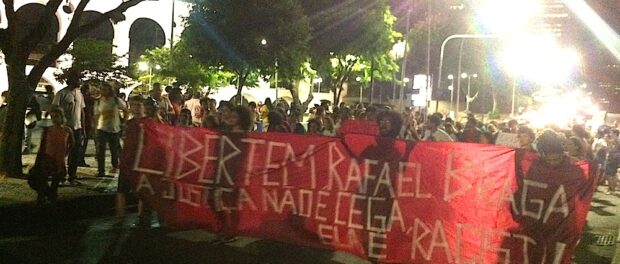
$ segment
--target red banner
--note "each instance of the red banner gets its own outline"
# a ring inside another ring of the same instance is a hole
[[[459,143],[418,143],[414,145],[401,141],[362,135],[346,135],[342,138],[320,137],[273,133],[220,134],[204,129],[184,129],[149,123],[129,132],[139,136],[128,142],[124,154],[123,174],[130,175],[135,189],[148,204],[159,212],[169,226],[177,228],[205,228],[217,233],[252,236],[279,240],[294,244],[340,250],[380,262],[403,263],[569,263],[584,225],[596,179],[587,175],[588,164],[569,161],[558,167],[551,167],[530,153],[517,153],[512,149],[499,146]]]
[[[339,130],[340,135],[351,134],[358,134],[375,136],[379,136],[379,127],[376,121],[358,120],[348,120],[343,122]]]

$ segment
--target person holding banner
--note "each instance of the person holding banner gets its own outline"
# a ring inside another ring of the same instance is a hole
[[[268,121],[269,125],[267,131],[267,132],[271,132],[290,133],[291,129],[289,125],[286,121],[284,116],[281,112],[276,109],[270,112],[269,115]]]
[[[362,189],[361,194],[379,199],[383,201],[382,203],[374,203],[372,207],[368,206],[368,201],[358,201],[359,205],[354,206],[360,208],[362,216],[384,217],[386,219],[372,228],[376,228],[378,233],[387,234],[387,225],[392,221],[390,212],[394,203],[395,198],[391,193],[390,188],[379,182],[397,182],[399,163],[409,159],[410,153],[413,149],[413,142],[406,143],[397,139],[401,130],[402,122],[401,116],[398,112],[389,110],[379,112],[376,117],[376,121],[379,127],[380,136],[373,138],[376,142],[367,146],[356,159],[373,160],[379,166],[369,166],[367,175],[376,175],[381,179],[376,182],[374,186],[359,186]],[[372,238],[368,232],[362,232],[361,237],[361,244],[367,253],[370,249],[368,245]],[[378,261],[378,260],[369,256],[370,261]],[[389,244],[389,239],[386,234],[386,244]],[[384,168],[390,168],[388,171]]]
[[[450,135],[440,128],[442,120],[440,116],[434,114],[429,116],[426,125],[426,131],[424,140],[427,141],[450,142],[454,141]]]
[[[312,135],[322,135],[322,132],[323,128],[321,122],[317,119],[313,118],[308,121],[308,125],[307,123],[308,129],[307,134]]]
[[[227,127],[230,127],[230,132],[235,133],[242,133],[251,132],[253,125],[253,121],[252,114],[249,108],[242,106],[238,105],[238,106],[233,107],[229,117],[226,121]]]
[[[185,108],[180,110],[179,116],[175,125],[175,126],[188,128],[197,127],[192,121],[192,113],[189,109]]]
[[[536,150],[534,147],[534,142],[536,138],[536,136],[533,130],[526,126],[520,126],[517,132],[520,148],[526,150],[535,152]]]
[[[135,156],[137,149],[131,148],[132,144],[125,144],[121,154],[120,170],[117,188],[116,201],[116,205],[115,207],[117,216],[124,216],[126,213],[126,197],[130,192],[131,189],[129,176],[126,174],[127,164],[124,162]],[[141,123],[145,121],[145,111],[144,98],[138,95],[130,97],[128,101],[129,111],[131,118],[126,122],[122,137],[124,142],[136,142],[138,134],[136,131]]]
[[[380,136],[385,137],[393,138],[397,138],[400,132],[402,125],[402,120],[400,116],[397,112],[393,111],[383,111],[377,115],[377,121],[379,128]]]

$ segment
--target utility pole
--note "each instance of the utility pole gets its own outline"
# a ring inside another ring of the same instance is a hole
[[[408,7],[406,19],[406,33],[404,43],[405,41],[405,50],[403,58],[403,60],[401,68],[401,81],[402,83],[400,87],[399,100],[398,108],[402,110],[403,110],[404,97],[405,85],[406,85],[403,81],[406,77],[407,72],[408,48],[408,42],[410,35],[410,25],[411,7],[412,9],[411,3]]]

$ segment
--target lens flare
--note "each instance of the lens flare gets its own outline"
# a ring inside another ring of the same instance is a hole
[[[558,45],[553,37],[549,35],[536,36],[516,38],[509,42],[506,48],[501,55],[501,63],[507,67],[513,74],[519,77],[542,84],[552,84],[566,82],[578,68],[581,62],[580,54],[573,49],[561,47]]]
[[[521,32],[528,27],[531,22],[543,12],[543,8],[539,0],[506,0],[502,1],[494,0],[476,0],[472,2],[476,13],[476,18],[480,24],[482,24],[485,29],[496,34],[513,34],[517,32]]]
[[[576,123],[583,124],[594,115],[599,112],[599,108],[593,104],[592,99],[579,90],[564,92],[559,89],[548,88],[537,93],[535,97],[535,108],[521,116],[522,119],[527,120],[532,127],[539,128],[543,128],[551,125],[563,128],[567,128]]]
[[[596,37],[613,55],[616,59],[620,60],[620,38],[616,32],[583,0],[564,0],[564,4],[571,10],[573,14],[579,18]]]

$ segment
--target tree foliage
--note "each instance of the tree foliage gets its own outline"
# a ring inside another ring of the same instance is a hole
[[[392,29],[396,18],[391,14],[390,9],[386,2],[382,0],[370,0],[352,1],[304,0],[303,4],[312,26],[311,37],[311,45],[312,65],[317,70],[325,85],[329,86],[334,94],[334,104],[339,103],[345,84],[358,76],[370,77],[370,73],[365,75],[364,71],[372,71],[375,77],[387,80],[392,79],[392,72],[398,68],[393,59],[387,55],[400,35]]]
[[[107,81],[116,81],[119,83],[125,83],[132,82],[131,78],[125,74],[127,67],[117,64],[120,57],[112,53],[113,45],[107,41],[91,38],[80,38],[75,40],[71,48],[67,52],[68,56],[60,56],[59,61],[72,61],[70,67],[66,68],[61,68],[62,73],[56,77],[61,80],[65,80],[67,72],[74,71],[82,72],[83,79],[92,83]]]
[[[183,34],[192,55],[206,65],[213,67],[220,67],[224,70],[234,72],[238,77],[237,98],[240,98],[241,91],[248,77],[254,72],[264,76],[270,76],[275,73],[277,64],[277,72],[285,79],[300,78],[299,66],[306,60],[309,25],[300,5],[296,0],[250,0],[244,1],[222,0],[205,0],[196,2],[187,21],[187,26]]]
[[[73,58],[72,68],[80,70],[84,70],[100,72],[104,72],[112,70],[115,66],[119,58],[120,57],[112,53],[113,45],[105,41],[91,38],[82,38],[74,41],[73,46],[68,52]]]
[[[152,66],[159,65],[161,69],[152,71],[151,76],[146,72],[137,72],[138,78],[142,81],[146,81],[150,78],[157,82],[168,83],[176,82],[180,85],[186,85],[192,91],[202,91],[206,86],[210,89],[228,85],[233,81],[234,73],[229,72],[224,70],[220,67],[212,66],[206,66],[189,53],[185,40],[181,40],[180,42],[175,44],[172,53],[169,47],[160,47],[148,50],[141,56],[140,63],[145,62]]]
[[[56,15],[61,5],[66,2],[62,0],[48,0],[41,14],[30,14],[29,20],[36,20],[36,26],[28,29],[25,38],[21,34],[24,28],[20,22],[24,20],[17,14],[14,0],[4,0],[4,14],[8,24],[7,28],[0,29],[0,49],[6,56],[5,61],[7,65],[7,70],[9,82],[9,90],[8,105],[5,123],[0,139],[0,174],[14,176],[21,176],[22,172],[21,151],[21,144],[24,134],[23,125],[27,103],[46,69],[55,63],[58,58],[65,53],[71,44],[80,36],[95,28],[105,21],[118,18],[128,9],[144,0],[130,0],[121,2],[116,7],[87,23],[80,23],[84,11],[91,0],[81,0],[74,10],[69,26],[59,41],[55,42],[46,49],[28,74],[26,74],[26,67],[29,55],[43,42],[57,19]]]

